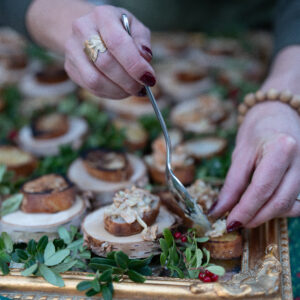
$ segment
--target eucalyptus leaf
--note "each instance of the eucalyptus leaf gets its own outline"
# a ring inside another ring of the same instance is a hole
[[[28,255],[27,254],[24,250],[20,249],[16,249],[16,251],[15,251],[18,256],[21,260],[26,260],[28,259]]]
[[[86,251],[79,253],[78,256],[83,259],[90,259],[91,257],[91,252],[89,251]]]
[[[82,281],[76,286],[78,287],[76,287],[78,291],[82,291],[92,288],[92,284],[91,282],[93,281],[87,280],[86,281]]]
[[[56,273],[46,266],[47,265],[42,264],[39,266],[39,270],[44,279],[51,284],[56,285],[54,286],[62,287],[64,286],[64,282],[60,275]]]
[[[152,255],[147,258],[143,259],[134,259],[130,260],[129,265],[128,263],[128,268],[133,269],[139,269],[148,265],[149,265],[153,257],[153,255]]]
[[[97,292],[99,293],[101,291],[101,287],[98,280],[97,279],[96,277],[91,283],[92,285],[92,289],[93,289]]]
[[[76,265],[78,261],[76,260],[71,260],[73,261],[66,262],[59,264],[58,265],[51,268],[51,270],[52,270],[57,273],[61,273],[65,272],[69,270],[74,266]]]
[[[48,266],[52,266],[56,265],[60,263],[70,254],[70,250],[68,249],[64,249],[56,252],[52,255],[46,260],[45,259],[45,264]]]
[[[83,238],[76,240],[69,244],[67,248],[70,249],[78,248],[83,245],[84,240],[83,239]]]
[[[220,266],[213,265],[211,266],[207,266],[205,269],[219,276],[223,276],[225,274],[225,270],[224,268]]]
[[[2,182],[3,178],[7,168],[6,165],[2,164],[0,164],[0,182]]]
[[[91,297],[99,293],[93,289],[91,289],[86,292],[86,296]]]
[[[103,258],[97,257],[96,258],[92,258],[90,262],[90,263],[95,264],[106,264],[112,266],[116,266],[116,263],[114,259],[107,258]],[[115,251],[114,254],[116,253]]]
[[[115,253],[115,260],[117,265],[122,268],[125,269],[127,268],[129,260],[128,256],[123,252],[121,251],[119,251]]]
[[[13,250],[13,242],[11,238],[6,232],[2,232],[1,237],[3,240],[5,246],[5,250],[9,253],[11,253]]]
[[[37,245],[37,251],[40,252],[44,252],[45,249],[48,243],[48,236],[45,235],[41,237]]]
[[[44,261],[46,262],[55,252],[55,247],[53,243],[54,242],[48,242],[48,243],[45,249],[44,254]]]
[[[102,295],[104,300],[112,300],[112,293],[110,289],[106,286],[103,286],[101,290],[102,291]]]
[[[37,250],[37,244],[33,239],[29,241],[27,245],[27,252],[31,255],[35,255]]]
[[[3,275],[5,275],[9,274],[9,268],[7,262],[0,260],[0,268],[2,272]]]
[[[104,271],[99,278],[100,281],[104,282],[111,281],[112,279],[112,269],[107,269],[109,270]]]
[[[133,270],[128,270],[127,274],[132,281],[140,283],[146,282],[144,281],[146,280],[144,276],[143,276],[137,272]]]
[[[22,202],[23,198],[23,194],[16,194],[12,196],[11,196],[2,202],[1,211],[1,215],[2,217],[18,210]]]
[[[68,231],[65,227],[59,227],[58,230],[59,237],[67,244],[70,244],[72,240],[71,239],[70,233]]]
[[[36,263],[32,265],[26,269],[21,272],[22,276],[29,276],[33,274],[38,268],[38,264]]]

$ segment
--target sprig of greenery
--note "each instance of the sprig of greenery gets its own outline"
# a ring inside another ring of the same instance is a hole
[[[208,270],[216,275],[223,276],[225,272],[224,268],[210,263],[210,253],[207,249],[203,247],[200,249],[198,246],[199,243],[203,243],[208,241],[208,237],[196,237],[196,229],[189,229],[186,236],[188,241],[183,243],[176,242],[170,230],[166,228],[163,233],[164,238],[162,238],[159,240],[162,251],[160,258],[161,266],[165,268],[171,272],[171,276],[174,277],[184,278],[186,277],[194,279],[198,277],[198,276],[201,271]]]
[[[7,275],[9,272],[9,265],[11,261],[11,255],[13,251],[13,244],[12,240],[9,235],[5,232],[2,232],[1,236],[0,237],[0,268],[3,275]]]
[[[93,269],[96,273],[93,280],[87,280],[80,282],[77,286],[78,291],[83,291],[87,290],[86,295],[90,297],[95,295],[101,293],[104,299],[108,300],[112,299],[113,291],[113,282],[117,282],[121,281],[126,274],[133,282],[143,283],[145,280],[145,276],[151,275],[151,270],[149,266],[152,259],[152,256],[145,259],[130,259],[124,252],[120,251],[113,251],[108,253],[106,258],[92,258],[90,262],[89,267]]]

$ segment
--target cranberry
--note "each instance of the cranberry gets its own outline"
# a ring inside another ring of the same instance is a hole
[[[208,270],[205,270],[205,275],[209,277],[212,277],[214,274]]]
[[[204,278],[207,276],[202,272],[200,272],[198,276],[198,278],[202,281],[204,281]]]
[[[8,139],[12,141],[16,139],[18,135],[18,131],[17,130],[13,130],[11,131],[10,131],[8,135]]]
[[[182,234],[179,232],[175,232],[174,235],[175,239],[177,239],[181,238]]]
[[[212,282],[212,280],[209,276],[205,276],[203,280],[206,284],[207,283]]]
[[[181,241],[185,243],[186,241],[187,243],[187,237],[186,236],[182,236],[181,239]]]
[[[219,279],[218,275],[214,274],[210,277],[212,281],[213,282],[214,282],[218,281],[218,277]]]

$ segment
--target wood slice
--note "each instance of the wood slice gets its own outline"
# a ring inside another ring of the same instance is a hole
[[[203,159],[211,158],[218,155],[222,154],[224,150],[225,150],[227,145],[227,141],[225,139],[217,137],[206,137],[204,138],[191,140],[184,143],[184,148],[188,154],[195,158],[196,159]]]
[[[0,228],[2,232],[4,231],[10,234],[15,242],[27,242],[31,239],[37,239],[46,234],[51,238],[57,238],[58,236],[57,231],[60,226],[64,226],[68,228],[72,225],[76,226],[80,226],[82,220],[84,216],[86,208],[85,202],[78,195],[75,202],[72,207],[66,210],[56,213],[25,213],[20,210],[4,216],[0,222]]]
[[[119,190],[132,187],[134,185],[138,187],[144,187],[148,182],[147,170],[145,165],[143,161],[139,158],[133,155],[128,154],[128,159],[132,169],[132,173],[130,177],[127,181],[117,182],[119,183],[100,180],[90,175],[84,167],[82,159],[79,158],[72,163],[68,171],[68,178],[77,185],[78,188],[83,191],[91,191],[95,195],[95,199],[92,204],[94,208],[102,206],[107,204],[112,203],[112,199],[115,193]]]
[[[57,155],[61,146],[70,144],[73,149],[78,149],[81,145],[83,141],[84,137],[88,130],[87,122],[83,119],[79,118],[69,118],[69,129],[67,133],[59,137],[46,140],[38,140],[33,137],[32,132],[29,126],[26,126],[21,129],[19,133],[18,142],[21,148],[29,152],[41,157]]]
[[[96,254],[100,256],[106,256],[107,253],[111,251],[123,251],[131,258],[143,258],[160,253],[160,248],[158,240],[152,241],[145,241],[142,236],[142,233],[125,237],[114,236],[105,230],[104,225],[104,212],[106,207],[102,207],[88,215],[84,220],[82,226],[82,230],[84,234],[85,241],[90,249]],[[175,224],[175,217],[162,206],[161,206],[159,214],[154,224],[158,224],[158,235],[161,235],[164,229],[170,227]]]

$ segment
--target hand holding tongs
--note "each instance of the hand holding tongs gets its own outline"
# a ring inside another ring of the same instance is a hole
[[[159,108],[157,104],[153,94],[149,86],[145,86],[147,94],[150,100],[156,115],[160,123],[162,129],[166,144],[166,176],[168,185],[172,193],[176,195],[175,199],[183,210],[186,216],[191,219],[196,223],[206,228],[210,228],[210,223],[196,202],[196,200],[191,197],[188,192],[184,186],[173,173],[171,165],[171,143],[167,128]],[[122,22],[125,28],[129,35],[131,35],[129,24],[129,20],[125,14],[122,14]]]

